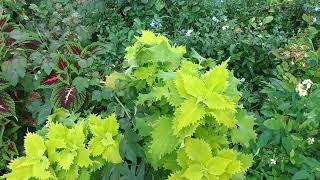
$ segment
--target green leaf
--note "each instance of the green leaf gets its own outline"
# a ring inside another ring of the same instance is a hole
[[[253,127],[255,124],[255,119],[253,116],[249,116],[246,111],[242,110],[236,114],[237,124],[238,128],[235,128],[231,130],[231,138],[233,143],[239,143],[244,146],[249,147],[249,142],[252,140],[256,140],[256,136],[257,136],[254,130],[253,131]]]
[[[94,101],[100,102],[102,99],[101,92],[102,91],[96,90],[92,92],[92,98],[90,98]]]
[[[263,19],[263,24],[267,24],[271,22],[272,22],[273,18],[274,20],[273,16],[268,16]]]
[[[13,59],[9,61],[5,61],[2,65],[1,67],[3,79],[4,77],[11,85],[16,86],[18,82],[19,78],[23,78],[25,75],[27,66],[27,62],[26,58],[19,56],[21,57],[16,57]]]
[[[72,84],[75,86],[79,93],[80,93],[85,90],[89,87],[89,79],[88,79],[84,77],[77,77],[73,80]]]
[[[292,178],[294,180],[308,179],[312,177],[306,170],[301,170],[297,172],[296,172]]]
[[[262,123],[268,128],[274,130],[278,130],[284,127],[284,125],[282,121],[280,120],[282,119],[276,118],[273,118],[266,120]]]

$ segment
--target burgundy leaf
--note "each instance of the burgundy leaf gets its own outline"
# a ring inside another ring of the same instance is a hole
[[[23,43],[26,48],[35,49],[36,48],[41,44],[40,41],[35,40],[31,40]]]
[[[8,83],[7,82],[7,81],[3,79],[0,78],[0,84]]]
[[[67,66],[67,65],[66,61],[62,58],[60,58],[58,63],[58,67],[62,70],[64,70]]]
[[[11,46],[16,40],[13,38],[9,38],[7,39],[6,40],[6,44],[7,46]]]
[[[76,90],[75,86],[68,86],[70,87],[65,87],[61,88],[59,94],[60,92],[60,102],[62,106],[62,107],[67,108],[69,108],[71,106],[75,99],[77,94],[77,90]]]
[[[74,62],[74,67],[78,68],[76,69],[79,70],[80,68],[80,64],[79,66],[78,62]]]
[[[60,78],[61,77],[65,80],[67,80],[67,75],[65,74],[60,74]]]
[[[8,20],[8,17],[6,16],[0,16],[0,28],[1,28],[5,25]]]
[[[89,48],[88,51],[93,52],[99,47],[97,46],[96,46]]]
[[[36,124],[35,120],[36,121],[31,115],[30,117],[29,115],[28,120],[32,125],[35,125]]]
[[[35,92],[31,92],[28,96],[28,100],[31,101],[35,99],[37,99],[41,98],[41,95],[39,93]]]
[[[42,82],[45,84],[50,85],[54,83],[58,80],[58,75],[57,74],[53,72],[54,73],[52,73],[48,76],[44,78]]]
[[[0,112],[5,113],[6,113],[10,111],[9,107],[7,106],[5,101],[1,100],[0,101]]]
[[[78,47],[74,45],[69,45],[69,46],[73,52],[74,53],[77,55],[81,55],[81,49]]]
[[[8,33],[13,31],[14,30],[14,26],[8,25],[10,26],[6,26],[3,30],[3,32],[7,32]]]
[[[102,78],[104,74],[104,70],[99,70],[99,74]]]

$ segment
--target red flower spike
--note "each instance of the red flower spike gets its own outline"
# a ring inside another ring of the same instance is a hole
[[[58,64],[59,69],[64,70],[67,66],[67,65],[66,61],[62,58],[60,58]]]
[[[76,45],[69,45],[69,46],[73,52],[73,53],[77,55],[81,55],[81,49],[80,48],[75,46]]]
[[[58,76],[54,73],[51,73],[50,75],[44,78],[42,82],[45,84],[50,85],[54,83],[58,80]]]

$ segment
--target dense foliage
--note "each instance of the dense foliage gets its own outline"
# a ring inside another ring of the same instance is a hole
[[[189,180],[200,179],[320,179],[320,64],[320,3],[316,0],[193,0],[28,0],[2,0],[0,7],[0,179],[126,179],[130,180],[151,179]]]

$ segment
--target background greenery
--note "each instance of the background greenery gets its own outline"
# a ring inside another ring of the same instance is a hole
[[[83,92],[87,92],[79,103],[86,102],[82,112],[107,113],[116,112],[121,128],[125,135],[121,145],[123,154],[129,161],[119,165],[111,165],[105,168],[103,178],[124,179],[139,179],[142,173],[148,178],[163,173],[155,171],[140,160],[144,156],[141,145],[142,138],[131,127],[130,120],[126,114],[134,115],[136,107],[132,99],[137,96],[137,90],[124,88],[116,92],[98,83],[115,70],[122,71],[127,64],[123,65],[125,48],[135,42],[135,37],[146,29],[165,35],[176,44],[186,45],[188,51],[187,58],[195,59],[201,56],[216,64],[220,63],[230,57],[229,68],[234,70],[234,75],[243,82],[239,87],[242,94],[242,102],[246,109],[254,113],[257,119],[256,131],[259,135],[257,141],[248,148],[241,148],[245,152],[252,152],[255,156],[255,163],[247,175],[253,179],[286,179],[316,179],[320,177],[319,142],[319,110],[320,98],[319,89],[320,73],[319,69],[320,37],[318,31],[320,27],[320,3],[316,0],[223,0],[219,1],[205,0],[115,0],[45,0],[15,1],[5,0],[0,3],[0,14],[9,14],[19,31],[14,38],[24,42],[33,38],[41,43],[35,48],[5,46],[11,54],[18,53],[26,59],[27,65],[16,70],[27,72],[14,79],[4,79],[10,82],[18,82],[1,85],[1,90],[5,90],[15,101],[18,120],[12,117],[1,123],[1,133],[0,154],[5,161],[0,166],[1,172],[5,172],[7,162],[14,157],[22,154],[22,138],[26,131],[40,130],[55,104],[51,100],[51,89],[56,87],[42,82],[49,77],[56,77],[60,84],[75,86]],[[301,97],[295,90],[297,84],[306,79],[311,79],[314,84],[307,97]],[[80,59],[70,45],[75,45],[84,55]],[[66,69],[59,67],[61,57],[69,65]],[[2,60],[10,62],[12,57],[1,54]],[[294,44],[308,46],[302,49],[291,48]],[[98,47],[97,51],[88,52],[89,47]],[[308,143],[308,138],[313,138],[315,143]],[[272,165],[269,159],[275,159],[277,163]],[[6,69],[2,68],[1,75],[5,76]],[[288,57],[282,52],[291,52]],[[27,40],[23,33],[29,33]],[[90,61],[83,61],[86,57]],[[76,67],[77,62],[81,68]]]

